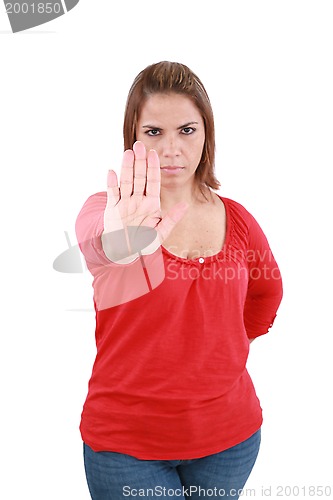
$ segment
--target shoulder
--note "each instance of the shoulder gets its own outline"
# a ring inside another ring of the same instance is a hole
[[[231,218],[231,225],[235,228],[235,232],[242,233],[250,246],[260,247],[261,248],[269,246],[265,232],[254,216],[241,204],[231,199],[222,197],[222,201],[225,203],[227,214],[229,213],[229,221]]]
[[[229,222],[231,228],[231,232],[236,235],[244,241],[251,245],[263,244],[267,245],[267,239],[260,224],[258,222],[256,218],[240,203],[227,197],[220,196],[220,197],[224,204],[226,209],[227,223]]]
[[[240,203],[232,199],[219,195],[218,195],[224,204],[226,210],[227,216],[233,218],[236,222],[240,222],[244,224],[249,227],[253,223],[254,219],[253,215]]]
[[[90,195],[83,204],[80,210],[79,215],[80,216],[85,213],[93,211],[102,209],[104,210],[106,205],[107,199],[107,193],[105,192],[97,192],[97,193]]]
[[[79,212],[76,219],[75,226],[76,234],[79,241],[84,241],[84,240],[92,237],[92,231],[100,231],[103,227],[103,218],[106,205],[107,201],[107,192],[99,192],[89,196],[84,203]]]
[[[106,191],[102,191],[104,192],[98,192],[91,195],[87,198],[83,206],[87,204],[93,204],[97,203],[106,202],[107,198],[107,194]]]

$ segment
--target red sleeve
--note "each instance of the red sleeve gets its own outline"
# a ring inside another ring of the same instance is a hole
[[[104,229],[104,215],[107,199],[106,192],[101,192],[90,196],[84,204],[78,215],[75,226],[76,235],[80,249],[84,255],[88,268],[93,275],[94,273],[94,269],[106,265],[108,266],[112,264],[106,256],[103,250],[101,240],[101,236]]]
[[[104,215],[107,199],[107,192],[100,192],[89,197],[83,206],[76,220],[75,229],[79,247],[85,258],[87,266],[94,278],[93,284],[94,290],[94,301],[96,310],[104,310],[133,300],[147,293],[158,286],[164,279],[165,273],[161,247],[152,254],[144,255],[129,264],[120,264],[110,261],[105,254],[102,245],[101,238],[104,228]]]
[[[267,333],[269,329],[273,324],[279,306],[282,298],[282,281],[280,271],[269,245],[267,239],[258,223],[252,215],[247,212],[248,220],[248,242],[247,257],[249,277],[247,293],[244,310],[244,322],[248,337],[251,339]]]

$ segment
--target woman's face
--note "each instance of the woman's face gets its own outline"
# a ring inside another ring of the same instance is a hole
[[[143,106],[137,125],[136,134],[136,139],[143,142],[147,151],[154,149],[158,153],[161,169],[161,185],[178,184],[193,184],[195,171],[199,164],[202,154],[205,138],[205,131],[203,119],[198,109],[188,97],[174,93],[164,94],[158,93],[149,97]]]

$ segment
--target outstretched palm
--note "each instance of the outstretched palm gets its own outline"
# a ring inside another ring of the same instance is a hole
[[[115,172],[110,170],[108,176],[107,203],[104,215],[104,230],[102,238],[104,250],[110,259],[116,261],[122,259],[136,251],[144,249],[148,240],[153,240],[155,234],[158,247],[166,239],[176,224],[185,214],[187,207],[185,203],[177,203],[162,219],[161,215],[160,198],[161,179],[159,158],[156,151],[152,150],[147,154],[143,143],[137,141],[131,150],[126,150],[124,153],[120,177],[120,186]]]

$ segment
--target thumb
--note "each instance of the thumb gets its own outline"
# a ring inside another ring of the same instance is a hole
[[[189,204],[186,202],[179,202],[170,209],[155,228],[159,235],[160,240],[161,244],[169,235],[174,227],[183,217],[189,208]]]

